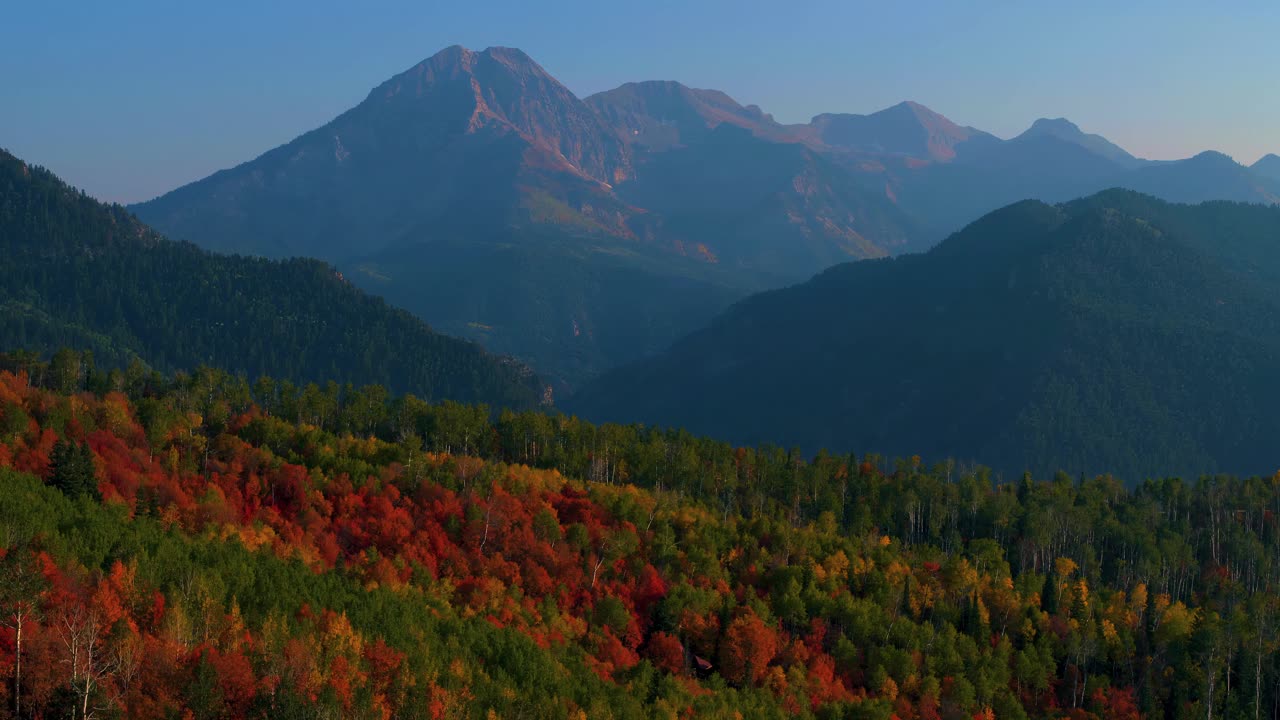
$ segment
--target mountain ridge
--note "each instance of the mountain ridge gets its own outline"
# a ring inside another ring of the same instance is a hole
[[[614,364],[656,351],[739,297],[774,284],[803,279],[834,261],[883,255],[914,240],[914,225],[881,190],[862,187],[845,168],[760,145],[765,151],[742,159],[742,173],[717,176],[763,201],[764,215],[749,207],[716,208],[681,202],[661,190],[671,163],[721,152],[726,119],[774,138],[789,131],[720,93],[691,90],[676,83],[653,83],[585,102],[579,99],[519,50],[494,48],[476,52],[455,45],[378,84],[362,102],[317,129],[246,163],[132,208],[164,233],[216,250],[271,257],[310,256],[334,263],[363,288],[386,295],[437,327],[533,362],[566,388]],[[667,99],[686,115],[684,142],[669,144],[679,160],[625,139],[638,117],[659,127]],[[530,279],[522,269],[534,254],[550,275]],[[589,104],[605,105],[624,101],[611,122]],[[434,278],[454,291],[423,287],[414,275]],[[657,208],[636,204],[639,196],[663,199]],[[500,278],[486,277],[484,263],[503,270]]]
[[[1135,157],[1125,150],[1100,135],[1084,133],[1077,125],[1065,118],[1060,117],[1055,119],[1043,118],[1037,119],[1020,137],[1030,137],[1038,135],[1048,135],[1078,145],[1127,169],[1141,167],[1145,162]]]
[[[837,265],[806,283],[749,297],[656,357],[608,373],[569,399],[567,408],[590,419],[678,426],[735,442],[767,442],[843,452],[919,453],[931,460],[980,461],[1013,478],[1024,470],[1089,474],[1108,471],[1132,478],[1241,469],[1263,473],[1274,460],[1268,439],[1280,427],[1265,406],[1280,390],[1280,294],[1274,290],[1280,259],[1273,240],[1280,228],[1280,208],[1226,203],[1175,205],[1129,191],[1113,190],[1060,206],[1028,200],[988,214],[924,254]],[[1217,237],[1222,228],[1230,228],[1229,245]]]
[[[363,384],[379,383],[427,399],[490,403],[496,407],[536,407],[545,400],[545,387],[526,365],[487,354],[474,343],[438,334],[410,314],[355,289],[333,266],[311,260],[278,261],[212,254],[193,245],[167,240],[120,207],[104,205],[71,188],[52,174],[0,150],[0,238],[7,249],[0,261],[0,341],[6,348],[51,352],[65,345],[92,351],[102,366],[122,368],[137,359],[165,373],[210,364],[253,375],[271,374],[298,383],[328,379]]]
[[[214,250],[272,257],[311,256],[333,263],[362,288],[393,299],[434,326],[535,363],[565,391],[613,366],[656,353],[737,299],[761,290],[801,281],[835,263],[922,250],[991,210],[1028,197],[1057,203],[1118,185],[1178,200],[1226,199],[1273,203],[1278,192],[1248,168],[1203,162],[1153,163],[1127,169],[1125,151],[1067,121],[1042,123],[1011,141],[959,124],[916,102],[905,102],[868,115],[823,114],[808,124],[782,125],[758,107],[741,104],[725,93],[664,81],[630,83],[580,100],[523,51],[498,47],[475,51],[454,45],[374,86],[362,102],[323,125],[257,158],[132,208],[138,215],[167,234]],[[548,270],[541,278],[526,274],[531,263]]]
[[[815,116],[809,124],[822,144],[835,149],[905,155],[940,162],[950,161],[956,157],[959,147],[970,142],[986,143],[996,140],[994,136],[970,127],[963,127],[925,106],[913,101],[905,101],[888,108],[866,115],[839,113],[826,113]]]
[[[727,94],[718,90],[693,88],[676,81],[641,81],[625,83],[617,88],[589,95],[583,100],[612,125],[624,142],[638,144],[649,149],[662,150],[699,139],[722,122],[748,129],[757,136],[785,142],[797,141],[788,128],[779,124],[755,105],[743,106]]]

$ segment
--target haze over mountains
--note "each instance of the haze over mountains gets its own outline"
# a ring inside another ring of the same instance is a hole
[[[1057,206],[1029,200],[991,213],[924,254],[839,265],[798,286],[753,296],[655,358],[606,374],[575,395],[569,408],[593,420],[626,420],[680,427],[742,443],[774,442],[812,452],[822,448],[980,462],[1013,477],[1022,472],[1114,473],[1134,481],[1153,473],[1274,472],[1280,417],[1273,411],[1280,387],[1280,208],[1228,203],[1173,205],[1128,191],[1112,191]]]
[[[749,293],[796,282],[839,262],[922,250],[990,210],[1030,197],[1057,203],[1117,185],[1178,201],[1225,200],[1271,203],[1279,196],[1273,165],[1242,166],[1221,155],[1204,155],[1178,162],[1146,162],[1062,119],[1040,121],[1011,141],[960,125],[915,102],[866,115],[821,114],[807,124],[787,125],[718,91],[693,89],[674,82],[637,82],[580,100],[523,52],[505,47],[473,52],[455,45],[375,88],[364,102],[328,123],[250,161],[132,208],[164,233],[216,250],[279,257],[311,255],[337,264],[353,281],[400,304],[446,332],[479,340],[493,350],[519,356],[570,389],[605,369],[652,354]]]

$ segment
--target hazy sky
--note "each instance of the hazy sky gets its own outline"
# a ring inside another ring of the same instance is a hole
[[[725,91],[743,103],[756,103],[783,122],[801,122],[820,112],[871,112],[910,98],[963,123],[1009,138],[1038,118],[1067,116],[1087,131],[1100,133],[1139,156],[1169,160],[1216,148],[1249,165],[1266,152],[1280,152],[1280,1],[1244,0],[1215,4],[1177,0],[1108,2],[839,0],[589,1],[506,0],[502,2],[225,0],[218,2],[42,0],[6,4],[0,44],[0,145],[106,200],[137,202],[251,158],[317,126],[363,99],[373,86],[451,44],[519,46],[580,96],[633,80],[668,79]]]

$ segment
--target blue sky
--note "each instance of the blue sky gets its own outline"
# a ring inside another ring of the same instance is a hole
[[[666,79],[723,90],[744,103],[756,103],[783,122],[803,121],[820,112],[870,112],[911,98],[955,120],[1008,138],[1039,117],[1069,117],[1087,131],[1100,133],[1140,156],[1169,160],[1216,148],[1247,164],[1280,147],[1280,2],[1247,0],[1217,4],[1176,0],[1123,2],[933,2],[646,0],[453,2],[239,0],[205,3],[117,0],[109,3],[43,0],[6,6],[0,45],[0,146],[52,170],[99,198],[124,202],[143,200],[250,158],[323,123],[363,99],[372,87],[450,44],[520,46],[580,96],[633,80]]]

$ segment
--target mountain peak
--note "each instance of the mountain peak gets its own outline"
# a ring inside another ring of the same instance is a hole
[[[1057,118],[1038,118],[1032,125],[1030,131],[1047,132],[1069,132],[1074,134],[1085,135],[1076,124],[1065,118],[1061,117]]]
[[[370,96],[386,95],[388,88],[398,92],[412,85],[413,95],[422,95],[431,84],[468,77],[478,79],[480,87],[491,84],[503,74],[519,79],[531,79],[559,86],[559,82],[527,54],[516,48],[494,46],[478,51],[459,45],[453,45],[441,50],[387,81],[372,91]],[[524,86],[505,83],[514,90],[521,90]]]
[[[415,124],[417,134],[434,131],[447,135],[493,132],[500,134],[514,131],[545,154],[537,163],[545,167],[557,166],[601,183],[613,184],[629,176],[629,159],[625,149],[606,129],[590,108],[521,49],[496,46],[477,51],[453,44],[378,86],[355,112],[369,116],[380,115],[378,126]]]
[[[1267,154],[1250,167],[1256,173],[1266,178],[1274,180],[1280,180],[1280,156],[1273,154]]]
[[[442,49],[424,60],[423,62],[465,62],[477,56],[485,56],[497,59],[537,64],[528,54],[517,48],[502,46],[491,46],[479,51],[471,49],[459,44],[455,44]]]
[[[918,117],[927,118],[941,118],[945,119],[945,117],[926,106],[915,101],[905,100],[881,112],[900,111],[909,111]]]
[[[1193,156],[1189,161],[1201,164],[1230,165],[1237,165],[1234,159],[1222,152],[1211,150],[1207,150]]]
[[[955,157],[957,146],[972,139],[990,136],[971,128],[960,126],[944,116],[915,101],[904,101],[893,106],[867,115],[851,114],[822,114],[814,117],[810,123],[822,143],[830,147],[861,152],[886,153],[938,161],[949,161]]]
[[[1063,117],[1038,119],[1016,140],[1049,137],[1079,146],[1084,149],[1125,168],[1136,168],[1144,163],[1101,135],[1085,133],[1073,122]]]

